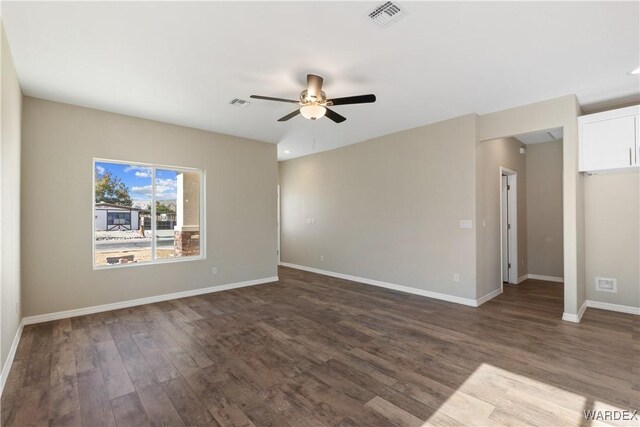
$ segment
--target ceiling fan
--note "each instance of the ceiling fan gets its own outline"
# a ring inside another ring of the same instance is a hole
[[[353,96],[338,98],[328,99],[322,90],[323,78],[312,74],[307,74],[307,89],[302,91],[299,100],[293,100],[256,95],[249,96],[254,99],[258,99],[281,102],[292,103],[300,105],[300,108],[277,120],[283,122],[288,120],[300,114],[304,117],[311,120],[316,120],[325,116],[337,123],[344,122],[347,118],[326,107],[332,106],[367,103],[372,103],[376,101],[376,96],[372,94]]]

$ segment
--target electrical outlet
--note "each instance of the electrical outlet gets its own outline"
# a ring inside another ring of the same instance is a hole
[[[16,314],[19,314],[19,304],[17,301],[15,305],[15,310]]]
[[[324,256],[322,255],[321,254],[320,259],[321,262],[324,261]]]
[[[460,281],[460,275],[458,273],[454,273],[453,277],[453,281],[457,283],[461,282]]]
[[[217,267],[213,267],[212,269],[212,273],[213,275],[217,275],[218,272]]]

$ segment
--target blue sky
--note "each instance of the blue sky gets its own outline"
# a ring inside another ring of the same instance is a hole
[[[129,189],[129,194],[134,202],[134,206],[145,206],[150,203],[152,189],[151,168],[148,167],[122,164],[102,162],[95,162],[96,177],[108,172],[122,180]],[[156,169],[156,200],[176,200],[176,172],[170,170]]]

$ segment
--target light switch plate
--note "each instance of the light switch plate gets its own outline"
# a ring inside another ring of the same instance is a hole
[[[459,228],[462,229],[472,229],[472,220],[460,220],[460,223]]]

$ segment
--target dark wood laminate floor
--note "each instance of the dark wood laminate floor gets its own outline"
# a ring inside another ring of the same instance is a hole
[[[640,408],[640,323],[637,316],[588,309],[580,325],[562,322],[562,285],[534,280],[505,288],[504,294],[476,309],[281,267],[281,282],[39,324],[25,327],[2,399],[2,426],[45,425],[120,425],[326,426],[513,425],[588,425],[581,412],[586,409]]]

